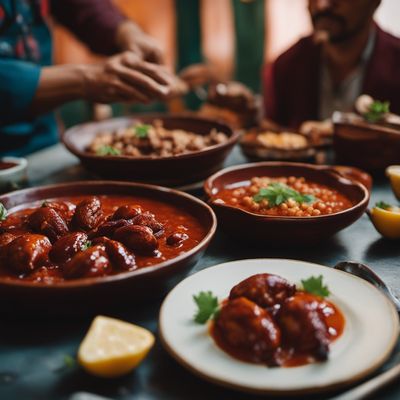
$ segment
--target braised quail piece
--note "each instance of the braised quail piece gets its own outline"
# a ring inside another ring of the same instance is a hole
[[[65,263],[70,259],[76,254],[84,249],[88,240],[88,235],[83,232],[74,232],[63,237],[53,244],[52,248],[49,254],[51,260],[57,263]]]
[[[269,312],[246,298],[242,297],[227,302],[221,309],[215,321],[215,328],[226,344],[233,349],[241,353],[246,354],[249,359],[248,361],[264,363],[271,366],[277,364],[274,356],[276,349],[281,345],[281,338],[280,331]]]
[[[55,210],[66,222],[70,222],[74,214],[76,207],[74,204],[68,201],[47,201],[43,202],[42,207],[47,208],[51,208]]]
[[[56,242],[60,238],[68,233],[69,231],[68,227],[65,221],[55,209],[47,207],[41,207],[32,213],[28,218],[28,223],[31,228],[36,232],[44,235],[48,237],[52,243]]]
[[[91,239],[104,236],[107,237],[112,238],[114,234],[117,229],[125,226],[132,225],[132,221],[130,220],[120,219],[118,220],[110,220],[100,224],[98,227],[92,230],[88,233],[88,237]]]
[[[104,215],[101,205],[101,200],[97,197],[91,197],[86,200],[84,200],[77,205],[72,221],[72,225],[77,229],[85,231],[89,231],[95,228],[103,221]]]
[[[134,225],[124,227],[120,228],[116,231],[114,235],[114,239],[122,243],[130,249],[135,252],[145,255],[150,255],[154,253],[154,251],[158,249],[158,243],[157,239],[154,235],[152,230],[148,226]]]
[[[157,237],[161,236],[164,232],[164,225],[158,221],[157,221],[153,213],[147,212],[145,212],[133,218],[132,223],[135,225],[140,225],[149,227],[152,231],[155,236]]]
[[[137,268],[134,254],[121,243],[117,241],[110,239],[106,237],[99,237],[94,240],[92,244],[101,244],[105,246],[106,252],[112,264],[113,268],[120,271],[131,271]]]
[[[107,275],[111,270],[111,264],[106,252],[104,245],[96,245],[78,253],[69,261],[63,266],[63,272],[66,279],[72,279],[84,277],[94,277]]]
[[[25,234],[18,237],[7,245],[7,265],[16,273],[28,273],[42,266],[48,259],[48,255],[51,248],[51,244],[48,238],[45,236],[37,234]]]
[[[128,220],[133,218],[140,214],[141,214],[142,210],[140,206],[136,205],[123,205],[125,206],[120,206],[114,213],[111,218],[111,220],[119,220],[123,219],[124,220]]]
[[[184,241],[188,239],[189,237],[186,233],[176,232],[167,237],[166,241],[167,245],[174,247],[178,247],[182,245]]]
[[[312,355],[317,361],[323,361],[328,358],[329,348],[329,334],[323,313],[318,307],[318,302],[315,301],[315,297],[311,297],[304,293],[299,292],[292,297],[286,299],[277,315],[277,322],[281,330],[284,343],[292,347],[299,352]]]
[[[287,298],[295,294],[296,287],[285,279],[277,275],[263,273],[265,274],[256,274],[244,280],[232,288],[228,299],[233,299],[241,297],[245,297],[254,302],[261,307],[272,307],[277,304],[281,304]]]

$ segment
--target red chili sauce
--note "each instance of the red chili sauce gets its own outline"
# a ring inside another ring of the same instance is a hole
[[[336,190],[327,186],[314,182],[309,181],[302,177],[254,177],[249,181],[231,188],[226,188],[218,192],[212,199],[215,202],[222,203],[242,209],[246,211],[263,215],[276,216],[303,217],[326,215],[342,211],[353,206],[352,202],[344,195]],[[293,196],[291,190],[295,190],[298,194]]]
[[[85,201],[89,201],[94,196],[85,196],[51,199],[47,201],[33,204],[27,208],[19,209],[9,214],[5,221],[0,223],[0,276],[15,279],[43,282],[48,284],[61,281],[88,277],[110,275],[155,265],[174,258],[198,245],[207,232],[196,218],[172,205],[144,197],[120,196],[103,196],[96,197],[102,211],[94,210],[93,205],[82,205]],[[120,206],[131,206],[149,219],[150,223],[126,216],[114,218],[121,228],[129,230],[118,234],[118,229],[101,231],[103,224],[113,223],[113,215]],[[52,210],[49,219],[32,218],[33,213],[43,209],[53,208],[57,213],[59,225],[50,219],[54,217]],[[63,247],[56,244],[67,236],[79,232],[85,239],[71,243]],[[85,257],[80,254],[86,251],[92,251],[95,246],[99,250]],[[23,234],[30,234],[33,240],[22,240]],[[98,239],[109,242],[109,238],[113,243],[97,243]],[[79,257],[83,260],[77,260],[71,267],[71,260]],[[93,216],[98,217],[98,221],[90,225],[93,221]],[[53,251],[55,246],[61,247],[61,251]],[[129,231],[133,225],[137,231],[133,232]],[[138,233],[145,237],[131,236]],[[16,247],[16,240],[23,241]],[[71,251],[71,257],[63,255]],[[97,262],[88,260],[98,257]],[[18,259],[15,253],[23,254]],[[89,221],[89,226],[85,226],[86,221]],[[65,221],[59,221],[59,216]]]
[[[335,304],[321,297],[300,291],[295,291],[293,295],[288,297],[280,304],[276,304],[272,307],[262,307],[244,297],[231,297],[223,302],[219,313],[210,325],[210,333],[217,346],[234,358],[246,362],[270,366],[293,367],[328,360],[329,345],[342,335],[345,325],[345,319],[342,313]],[[255,286],[246,293],[254,299],[254,293],[261,292]]]
[[[0,161],[0,170],[4,170],[12,168],[18,165],[17,163],[11,162]]]

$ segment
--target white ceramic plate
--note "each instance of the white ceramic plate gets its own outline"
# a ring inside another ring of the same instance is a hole
[[[236,261],[222,264],[201,271],[187,278],[175,287],[166,298],[161,308],[159,321],[160,335],[165,348],[178,362],[201,377],[219,384],[244,391],[269,394],[301,394],[335,389],[351,383],[368,375],[384,363],[395,345],[399,334],[399,319],[393,304],[380,292],[366,281],[343,272],[319,265],[300,261],[280,259],[256,259]],[[227,297],[231,288],[242,280],[256,273],[275,273],[295,283],[312,276],[322,275],[332,294],[330,298],[343,312],[346,322],[344,331],[340,338],[330,345],[329,361],[290,368],[272,368],[238,361],[218,348],[208,333],[206,325],[199,325],[193,322],[193,316],[196,308],[191,296],[201,291],[211,290],[221,300]]]

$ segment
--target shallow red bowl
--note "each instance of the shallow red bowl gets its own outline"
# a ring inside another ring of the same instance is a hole
[[[62,140],[67,149],[79,158],[85,167],[96,174],[105,178],[130,180],[167,185],[179,185],[196,182],[204,179],[216,171],[220,169],[239,137],[239,133],[234,131],[230,127],[215,120],[185,115],[144,114],[79,125],[67,130],[62,136]],[[166,129],[181,129],[204,135],[209,133],[214,128],[226,134],[229,138],[226,142],[202,150],[169,157],[154,157],[148,156],[144,157],[122,156],[101,156],[88,153],[84,150],[98,133],[106,131],[113,131],[130,126],[138,120],[148,124],[157,119],[161,120]]]
[[[348,179],[342,176],[333,168],[326,166],[318,166],[309,164],[282,162],[262,162],[226,168],[207,179],[204,185],[204,189],[209,199],[210,204],[216,213],[218,221],[222,229],[229,234],[253,242],[262,243],[266,245],[290,245],[312,244],[325,239],[355,222],[363,213],[368,205],[369,193],[366,187],[362,184]],[[271,177],[286,176],[304,177],[308,180],[323,184],[337,190],[351,200],[354,205],[350,208],[333,214],[309,217],[267,216],[245,211],[233,206],[213,202],[211,198],[223,189],[239,183],[244,183],[256,176],[267,176]]]
[[[21,208],[25,204],[51,198],[85,195],[127,195],[147,197],[171,204],[187,212],[196,217],[205,230],[205,236],[197,246],[175,258],[156,265],[110,276],[79,279],[51,284],[37,283],[0,277],[0,311],[14,313],[21,312],[28,312],[32,315],[75,314],[105,310],[117,304],[133,305],[138,304],[145,298],[160,296],[164,291],[170,288],[180,280],[198,261],[208,246],[216,230],[216,219],[215,215],[209,206],[200,200],[188,194],[162,187],[133,183],[110,181],[86,181],[32,188],[13,192],[0,197],[0,201],[8,210],[16,207]]]

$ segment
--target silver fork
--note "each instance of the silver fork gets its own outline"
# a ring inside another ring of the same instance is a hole
[[[395,365],[390,368],[386,371],[367,381],[337,396],[330,398],[330,400],[361,400],[370,396],[386,385],[393,381],[400,376],[400,353],[395,356]],[[390,287],[387,286],[371,268],[363,264],[349,261],[350,262],[341,262],[335,265],[334,268],[352,274],[368,281],[388,296],[389,298],[394,304],[398,312],[400,313],[400,302],[394,294]]]

